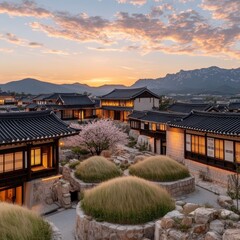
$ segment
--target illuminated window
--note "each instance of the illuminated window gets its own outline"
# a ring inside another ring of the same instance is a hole
[[[240,142],[236,142],[235,145],[235,156],[236,162],[240,163]]]
[[[222,159],[224,159],[224,141],[219,139],[215,139],[215,158],[220,159],[224,160]]]
[[[22,169],[23,167],[23,153],[21,152],[16,152],[14,153],[0,154],[0,173],[13,171],[15,170]]]
[[[166,131],[166,125],[164,124],[160,124],[160,130],[162,131]]]
[[[64,110],[63,113],[62,117],[64,118],[62,119],[68,119],[73,117],[73,113],[72,110]]]
[[[156,124],[154,123],[152,123],[152,131],[156,131]]]
[[[193,135],[191,137],[191,150],[193,153],[202,154],[200,155],[205,155],[205,138],[203,136],[199,136]]]
[[[32,149],[31,152],[31,166],[40,165],[41,165],[41,149],[39,148],[34,148],[36,149]]]

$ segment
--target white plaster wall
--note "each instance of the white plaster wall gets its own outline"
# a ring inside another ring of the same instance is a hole
[[[158,108],[159,106],[159,99],[155,98],[137,98],[134,101],[134,110],[140,111],[147,110],[152,110],[153,106],[154,107]],[[140,101],[138,100],[140,99]]]
[[[167,155],[178,161],[183,162],[184,160],[184,131],[180,129],[167,127],[166,135],[167,149]]]

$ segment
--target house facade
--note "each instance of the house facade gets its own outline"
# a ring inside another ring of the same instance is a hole
[[[208,175],[208,177],[223,184],[227,185],[228,175],[233,173],[240,164],[240,127],[239,123],[240,119],[240,114],[232,113],[222,113],[206,112],[194,111],[181,121],[170,123],[167,129],[166,137],[167,147],[167,154],[175,159],[185,163],[189,167],[190,171],[197,175],[203,173]]]
[[[133,111],[129,116],[129,121],[131,129],[138,131],[139,135],[138,140],[138,144],[147,143],[149,150],[157,154],[161,154],[165,155],[167,146],[166,141],[166,134],[167,124],[182,118],[187,114],[177,113],[172,113],[161,111]]]
[[[100,117],[103,118],[109,118],[115,120],[124,121],[128,121],[128,115],[134,110],[140,111],[147,110],[158,109],[159,105],[159,96],[155,94],[146,88],[135,88],[131,89],[115,89],[111,92],[105,95],[100,98],[100,106],[101,110]]]
[[[4,113],[0,115],[0,158],[0,201],[5,201],[25,205],[30,208],[33,208],[37,206],[42,206],[45,201],[52,196],[50,190],[52,183],[58,179],[59,179],[58,170],[59,172],[59,139],[65,137],[77,134],[76,130],[71,128],[57,117],[52,111],[40,111],[38,112]]]

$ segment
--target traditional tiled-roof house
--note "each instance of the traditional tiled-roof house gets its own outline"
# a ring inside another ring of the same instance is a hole
[[[114,120],[127,121],[128,119],[128,115],[134,110],[141,111],[146,110],[159,109],[159,96],[152,92],[147,88],[143,87],[144,88],[121,89],[115,89],[111,92],[101,97],[101,101],[100,106],[102,110],[102,113],[100,117],[105,118],[110,118]]]
[[[56,111],[59,116],[60,116],[62,120],[77,120],[82,121],[86,119],[96,118],[95,117],[96,113],[95,112],[95,103],[86,95],[78,95],[68,96],[60,95],[56,103],[59,106],[52,106],[58,111]]]
[[[204,111],[208,111],[210,110],[212,106],[206,103],[191,103],[179,102],[175,102],[167,108],[167,111],[172,112],[185,113],[189,113],[193,110]]]
[[[0,105],[7,105],[11,104],[9,105],[13,104],[12,105],[16,103],[16,101],[15,97],[10,94],[11,93],[4,92],[0,92]]]
[[[52,182],[59,178],[58,174],[59,166],[59,139],[65,137],[77,134],[76,130],[71,128],[57,117],[52,111],[40,111],[38,112],[4,113],[0,115],[0,201],[4,201],[13,202],[19,204],[24,204],[30,208],[43,203],[47,197],[45,192],[49,192]]]
[[[159,154],[166,154],[166,127],[168,123],[173,122],[182,118],[186,116],[186,114],[180,113],[171,113],[163,111],[133,111],[129,116],[129,120],[131,129],[137,130],[140,135],[138,139],[139,142],[143,141],[144,142],[148,143],[152,152]]]
[[[227,184],[227,175],[236,170],[236,166],[240,165],[240,114],[234,113],[219,113],[209,112],[193,111],[181,121],[174,122],[170,123],[167,129],[167,155],[184,162],[188,165],[189,169],[198,174],[202,171],[208,172],[207,175],[214,180]]]

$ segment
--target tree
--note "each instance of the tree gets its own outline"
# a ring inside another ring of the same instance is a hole
[[[77,128],[80,128],[80,132],[79,135],[70,138],[69,137],[65,143],[65,146],[80,146],[86,149],[93,155],[100,155],[103,150],[107,150],[113,148],[118,144],[126,144],[127,142],[127,138],[128,138],[127,134],[121,131],[121,129],[116,126],[113,121],[109,120],[101,119],[102,120],[95,121],[82,126],[80,125],[79,124]],[[76,125],[75,125],[70,126],[76,128]]]

